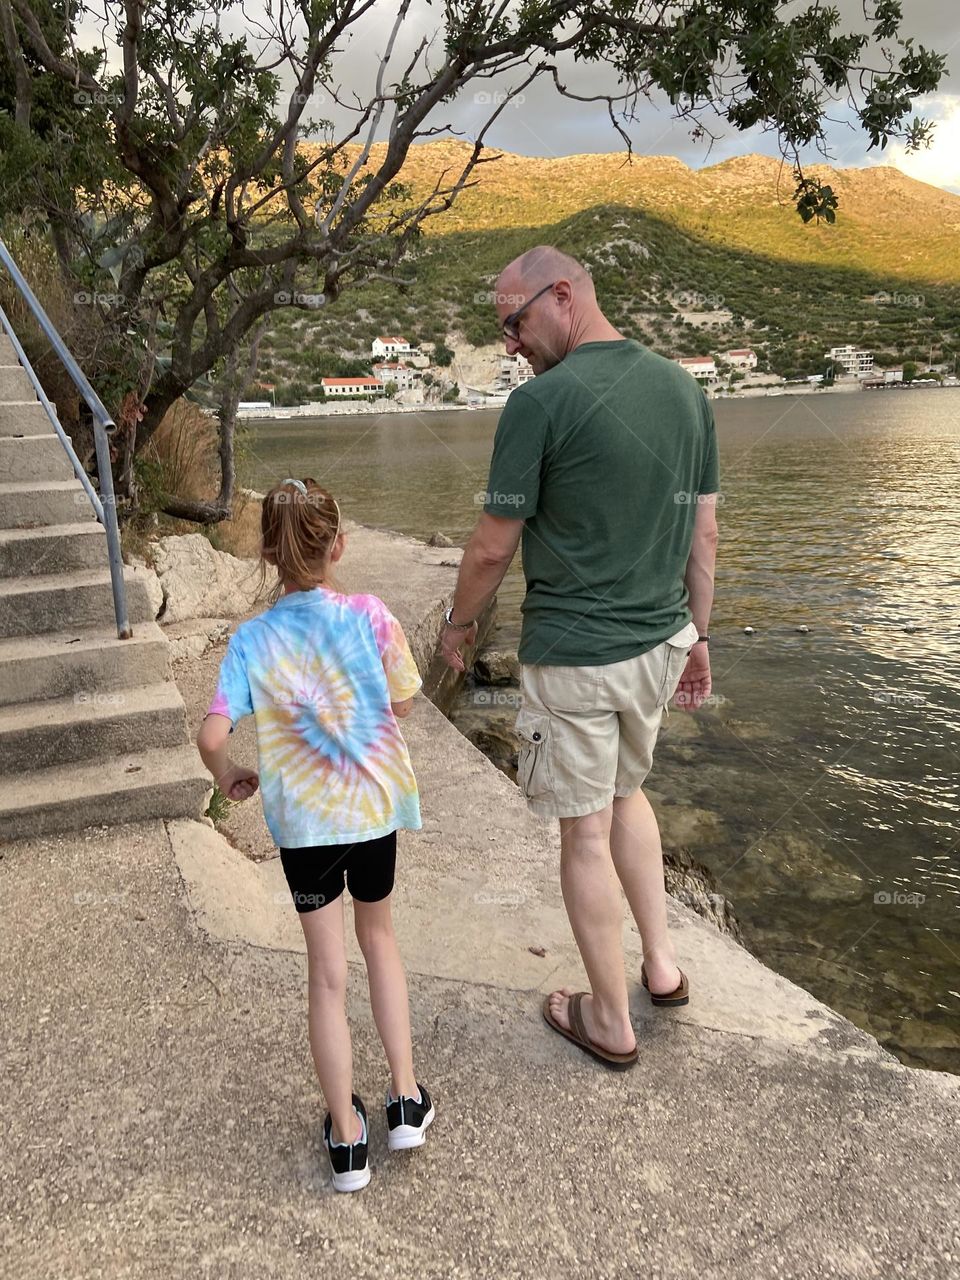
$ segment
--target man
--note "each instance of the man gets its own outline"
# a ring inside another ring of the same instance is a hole
[[[562,895],[592,991],[556,990],[544,1004],[544,1016],[553,1028],[611,1067],[622,1069],[637,1061],[622,947],[622,886],[642,938],[644,961],[640,977],[657,1005],[686,1004],[689,983],[677,964],[668,930],[660,837],[654,813],[642,791],[664,709],[673,697],[687,710],[699,707],[711,690],[707,627],[713,598],[718,462],[712,411],[701,389],[682,368],[621,335],[600,311],[590,274],[574,258],[542,245],[511,261],[497,281],[497,309],[508,353],[521,352],[538,375],[512,392],[497,427],[484,510],[466,548],[441,644],[449,665],[462,671],[461,645],[476,640],[475,620],[493,597],[521,540],[526,589],[520,650],[523,703],[516,725],[520,740],[518,781],[533,813],[560,821]]]

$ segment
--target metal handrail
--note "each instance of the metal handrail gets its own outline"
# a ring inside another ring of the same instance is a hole
[[[75,472],[88,496],[106,535],[117,634],[120,639],[130,639],[133,633],[128,620],[122,558],[108,436],[115,428],[115,424],[33,292],[6,246],[0,238],[0,262],[5,266],[44,334],[90,409],[94,422],[94,435],[101,494],[96,493],[90,480],[38,379],[4,311],[0,307],[0,323],[10,340],[56,433],[64,447]]]

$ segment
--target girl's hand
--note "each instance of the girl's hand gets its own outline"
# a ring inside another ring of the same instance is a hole
[[[259,777],[257,771],[240,765],[232,765],[217,781],[221,792],[232,801],[243,801],[255,793],[259,785]]]

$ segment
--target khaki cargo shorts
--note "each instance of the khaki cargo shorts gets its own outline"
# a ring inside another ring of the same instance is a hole
[[[519,736],[518,783],[532,813],[544,818],[577,817],[604,809],[615,796],[628,796],[640,788],[650,771],[662,717],[675,693],[698,632],[693,622],[643,655],[612,664],[592,666],[523,665],[520,673],[523,703],[515,724]]]

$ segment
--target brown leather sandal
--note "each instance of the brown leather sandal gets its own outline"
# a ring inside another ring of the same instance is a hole
[[[606,1050],[591,1041],[587,1034],[581,1010],[582,999],[589,992],[578,992],[568,997],[568,1005],[570,1028],[565,1028],[555,1020],[550,1011],[549,1003],[550,997],[545,997],[542,1009],[544,1019],[551,1028],[612,1070],[626,1070],[635,1065],[639,1056],[638,1046],[631,1053],[617,1053]]]
[[[650,994],[652,1004],[659,1007],[676,1007],[685,1005],[689,1003],[689,984],[686,975],[680,969],[681,983],[671,993],[657,994],[650,992],[644,964],[641,968],[641,981],[643,986]]]

